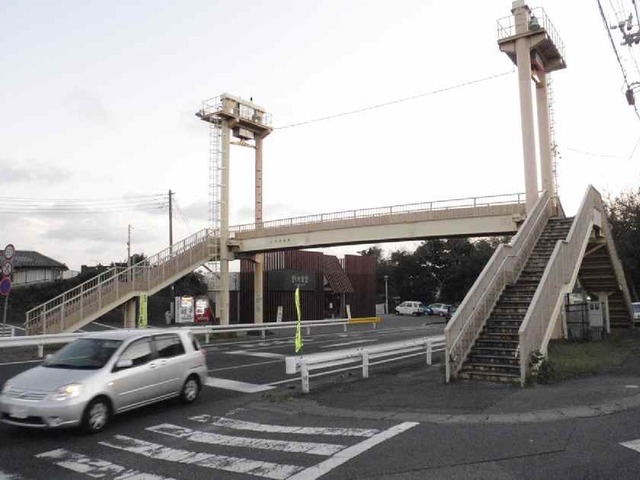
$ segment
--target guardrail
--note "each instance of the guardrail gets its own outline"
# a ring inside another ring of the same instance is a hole
[[[11,337],[15,336],[15,329],[16,328],[11,325],[0,325],[0,337]]]
[[[432,365],[432,353],[445,351],[445,336],[436,336],[381,344],[370,346],[297,356],[285,357],[286,374],[292,374],[301,373],[302,389],[303,393],[309,393],[309,388],[310,371],[349,365],[345,368],[333,369],[313,376],[327,375],[360,367],[352,365],[361,363],[363,379],[369,377],[369,366],[391,362],[425,354],[427,365]]]
[[[80,333],[70,333],[5,337],[0,337],[0,350],[4,348],[25,347],[37,347],[40,359],[44,356],[44,345],[58,345],[68,343],[78,338],[99,332],[82,332]],[[294,321],[292,322],[270,322],[259,324],[226,325],[194,326],[183,327],[175,326],[171,328],[178,328],[187,329],[196,335],[204,335],[206,344],[209,343],[211,335],[222,333],[235,333],[253,331],[261,331],[261,338],[266,338],[266,330],[289,329],[295,329],[298,323]],[[319,327],[341,326],[346,333],[349,322],[348,318],[342,319],[318,320],[301,321],[301,326],[307,329],[307,335],[311,333],[311,328]]]

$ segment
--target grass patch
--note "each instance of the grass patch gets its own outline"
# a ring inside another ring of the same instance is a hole
[[[552,365],[554,379],[560,379],[609,372],[622,372],[629,366],[627,360],[633,358],[638,359],[637,355],[640,350],[640,332],[633,330],[614,331],[603,341],[582,342],[552,341],[548,346],[548,358]]]

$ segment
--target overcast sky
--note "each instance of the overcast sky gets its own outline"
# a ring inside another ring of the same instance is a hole
[[[155,209],[121,208],[124,198],[176,193],[174,239],[180,239],[208,225],[208,126],[194,115],[204,100],[224,92],[252,99],[272,113],[275,130],[264,143],[264,220],[331,211],[524,191],[517,76],[509,59],[496,46],[496,19],[510,15],[511,1],[344,0],[198,1],[43,1],[0,2],[0,168],[2,183],[0,198],[1,244],[14,243],[18,250],[36,250],[79,270],[80,265],[125,260],[128,225],[132,225],[131,250],[151,255],[168,246],[168,212],[160,198]],[[530,3],[531,7],[543,6],[565,43],[568,68],[553,74],[556,138],[559,148],[558,180],[561,200],[568,214],[575,213],[587,185],[592,184],[605,195],[638,188],[640,148],[630,157],[640,133],[640,122],[625,99],[622,76],[595,1],[566,0]],[[231,154],[231,225],[253,221],[253,151],[233,146]],[[279,127],[438,90],[506,72],[505,76],[355,115],[289,128]],[[632,11],[632,0],[608,0],[602,2],[609,20]],[[80,206],[107,205],[102,213],[63,213],[64,199],[75,199]],[[640,80],[633,49],[620,47],[631,82]],[[28,205],[52,202],[47,212],[15,213],[16,198]]]

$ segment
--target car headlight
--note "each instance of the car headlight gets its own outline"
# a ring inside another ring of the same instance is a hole
[[[79,396],[83,388],[83,384],[70,384],[57,388],[52,394],[52,398],[55,400],[67,400]]]

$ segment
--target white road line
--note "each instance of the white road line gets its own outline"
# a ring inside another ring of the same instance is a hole
[[[212,454],[172,448],[122,435],[115,435],[113,442],[102,441],[98,444],[105,446],[140,455],[156,460],[163,460],[176,463],[193,465],[201,467],[238,473],[243,473],[278,480],[284,480],[304,468],[300,466],[259,461],[243,458]]]
[[[194,442],[216,445],[279,451],[297,453],[301,453],[317,455],[330,456],[344,449],[346,445],[309,442],[303,442],[289,441],[232,436],[195,430],[171,424],[162,424],[145,429],[161,434],[184,439]]]
[[[36,455],[36,458],[49,459],[53,460],[56,465],[78,473],[82,473],[94,478],[102,478],[106,477],[115,480],[174,480],[170,478],[129,469],[123,466],[111,463],[100,459],[87,457],[84,455],[63,449],[58,449]]]
[[[353,436],[360,437],[371,437],[379,433],[379,430],[373,429],[348,428],[326,427],[305,427],[276,425],[264,424],[234,419],[226,417],[219,417],[206,414],[188,418],[190,420],[202,423],[207,423],[216,426],[239,430],[243,430],[272,433],[300,434],[309,435]]]
[[[205,382],[206,386],[248,393],[255,393],[273,389],[275,388],[274,386],[260,385],[225,379],[208,376]]]
[[[253,363],[233,366],[208,369],[208,372],[216,372],[230,370],[234,370],[244,368],[267,365],[277,363],[282,363],[282,360],[274,360],[270,361],[258,362]]]
[[[0,470],[0,480],[20,480],[24,477],[20,477],[19,475],[13,474],[9,474]]]
[[[629,448],[638,452],[640,452],[640,439],[636,440],[634,440],[626,442],[621,442],[620,445]]]
[[[322,346],[319,348],[331,348],[335,347],[352,345],[357,344],[367,343],[371,343],[377,341],[374,339],[369,339],[365,340],[357,340],[349,342],[345,342],[341,343],[333,344]]]
[[[263,358],[285,358],[286,355],[274,353],[266,352],[251,352],[244,350],[237,350],[235,351],[224,352],[225,354],[234,355],[242,355],[258,357]]]
[[[0,366],[15,365],[19,364],[36,363],[42,363],[44,359],[38,359],[34,360],[25,360],[9,362],[0,363]]]
[[[314,480],[318,478],[360,454],[390,438],[391,438],[419,424],[415,422],[404,422],[388,429],[378,434],[359,443],[345,449],[333,456],[315,465],[311,466],[296,474],[288,478],[288,480]]]
[[[94,321],[93,324],[103,327],[111,329],[119,329],[119,327],[117,327],[101,323],[97,322]]]

